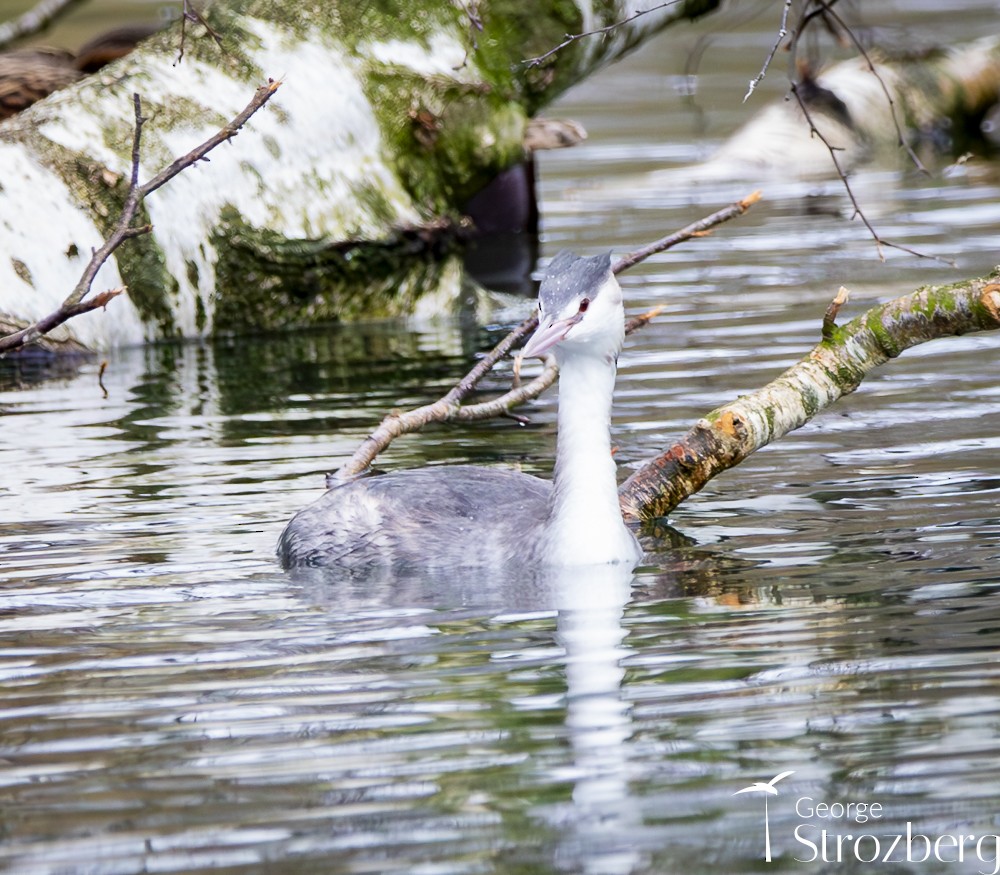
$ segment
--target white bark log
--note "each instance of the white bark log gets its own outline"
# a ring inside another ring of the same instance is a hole
[[[933,130],[947,131],[950,120],[976,118],[1000,98],[1000,37],[991,36],[917,60],[890,60],[873,53],[874,74],[862,56],[833,66],[816,77],[816,84],[842,102],[850,123],[818,105],[809,111],[813,123],[831,145],[837,148],[842,169],[848,171],[878,155],[899,152],[899,133],[913,141]],[[769,172],[796,179],[833,176],[835,172],[827,145],[811,133],[809,122],[796,102],[790,99],[767,105],[731,137],[697,172],[706,177],[744,178],[747,172]]]
[[[525,121],[543,102],[686,12],[683,5],[638,18],[608,38],[577,41],[537,68],[515,67],[530,47],[515,39],[526,22],[506,22],[510,9],[537,19],[539,34],[566,32],[565,5],[547,1],[528,11],[500,2],[479,4],[485,32],[474,34],[462,4],[432,4],[425,34],[404,28],[352,36],[342,19],[369,14],[322,0],[307,25],[303,9],[284,10],[285,24],[264,17],[274,6],[257,0],[231,0],[227,20],[241,31],[232,56],[221,55],[199,26],[189,25],[184,59],[177,64],[178,33],[160,35],[123,60],[0,125],[0,327],[16,327],[53,311],[77,281],[83,266],[115,217],[130,167],[133,91],[140,94],[148,121],[143,130],[142,180],[207,137],[244,105],[265,76],[285,83],[270,105],[253,118],[242,136],[212,154],[211,163],[190,168],[148,199],[146,207],[153,235],[128,242],[102,271],[94,290],[128,283],[131,294],[112,303],[113,313],[91,312],[57,329],[83,346],[96,347],[174,336],[200,336],[238,324],[257,327],[364,312],[371,315],[411,309],[419,287],[429,283],[432,293],[457,295],[460,275],[450,264],[388,267],[363,290],[349,290],[353,243],[388,246],[409,228],[427,227],[455,215],[466,193],[456,189],[454,173],[461,169],[471,181],[519,161]],[[570,22],[585,30],[629,17],[633,0],[581,1]],[[311,270],[321,289],[292,311],[276,291]],[[430,115],[429,145],[422,149],[397,134],[419,124],[421,111]],[[346,278],[341,289],[325,267],[335,259]],[[485,46],[478,51],[470,45],[473,36]]]

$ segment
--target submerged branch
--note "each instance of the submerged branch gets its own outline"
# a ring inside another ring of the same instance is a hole
[[[131,172],[128,191],[118,220],[111,234],[93,254],[74,289],[56,310],[31,325],[0,338],[0,356],[33,342],[56,327],[76,316],[104,306],[126,289],[121,288],[101,293],[90,300],[84,300],[90,292],[97,274],[108,259],[126,240],[149,233],[153,228],[149,225],[133,226],[132,222],[136,212],[146,196],[155,191],[188,167],[203,159],[212,149],[236,136],[248,119],[265,104],[280,86],[280,82],[269,80],[268,84],[259,87],[248,105],[232,120],[206,141],[185,155],[177,159],[141,186],[138,181],[142,127],[146,119],[142,116],[140,96],[133,94],[135,121],[131,159]]]
[[[624,516],[646,521],[664,516],[718,474],[740,463],[756,450],[800,427],[844,395],[852,393],[875,368],[914,346],[937,338],[1000,328],[1000,268],[989,277],[946,286],[930,286],[875,307],[840,328],[832,324],[837,302],[824,320],[824,339],[807,356],[765,387],[709,413],[672,446],[640,468],[620,486],[619,495]]]
[[[481,420],[508,414],[512,408],[538,396],[555,381],[558,369],[553,358],[547,358],[542,373],[522,386],[516,386],[496,399],[463,407],[462,402],[488,372],[520,341],[527,337],[537,325],[537,316],[532,314],[506,336],[461,380],[446,395],[432,403],[409,411],[388,414],[376,429],[362,442],[349,460],[335,472],[327,475],[328,485],[350,480],[364,472],[382,450],[387,448],[396,437],[415,431],[430,423],[457,420]],[[760,191],[754,193],[686,227],[620,259],[611,268],[615,275],[656,254],[687,240],[705,236],[712,228],[744,213],[761,198]],[[626,326],[626,334],[642,327],[657,313],[659,309],[632,319]]]

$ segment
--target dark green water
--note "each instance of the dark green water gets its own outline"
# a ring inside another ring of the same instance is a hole
[[[477,323],[472,316],[119,352],[109,357],[102,396],[95,361],[44,374],[4,363],[0,407],[0,866],[11,873],[633,873],[790,871],[996,872],[1000,805],[1000,336],[940,340],[901,356],[827,414],[718,479],[670,518],[676,532],[633,578],[515,580],[460,572],[363,585],[330,577],[283,575],[272,557],[278,531],[385,412],[438,397],[517,314],[500,312]],[[959,260],[959,270],[893,253],[883,265],[834,181],[795,186],[767,179],[657,187],[645,173],[698,160],[749,112],[739,101],[773,34],[776,6],[706,53],[698,98],[706,113],[693,116],[673,88],[697,33],[681,30],[570,94],[553,113],[581,119],[591,133],[585,145],[542,158],[543,250],[628,251],[761,186],[767,199],[741,221],[632,270],[625,281],[631,313],[662,303],[666,313],[630,342],[622,358],[614,429],[622,468],[634,466],[712,407],[766,382],[815,344],[825,306],[842,283],[853,291],[845,316],[922,284],[982,274],[1000,260],[1000,170],[982,160],[951,176],[882,168],[859,173],[855,184],[885,236]],[[457,461],[516,464],[541,475],[551,470],[555,398],[547,396],[527,409],[528,427],[505,420],[404,438],[380,460],[385,468]],[[905,37],[969,39],[998,24],[994,5],[967,1],[937,12],[931,4],[879,4]],[[764,794],[732,794],[787,771],[767,805],[774,863],[764,864]],[[816,815],[816,803],[854,805],[852,817]],[[899,836],[890,863],[859,863],[889,846]],[[881,805],[879,816],[859,822],[856,805]],[[920,835],[939,843],[926,861]],[[963,862],[947,838],[963,835]],[[504,388],[509,369],[485,388]],[[763,87],[780,94],[778,72]]]

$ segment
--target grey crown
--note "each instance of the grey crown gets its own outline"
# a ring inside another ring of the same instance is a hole
[[[569,302],[583,296],[593,299],[597,294],[610,273],[611,252],[591,257],[581,257],[568,250],[562,250],[549,264],[540,286],[539,297],[543,312],[553,314],[560,312]]]

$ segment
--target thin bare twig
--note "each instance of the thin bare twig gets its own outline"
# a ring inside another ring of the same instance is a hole
[[[747,91],[743,99],[743,104],[747,101],[764,78],[769,67],[781,43],[788,34],[787,23],[789,13],[793,0],[785,0],[780,24],[776,38],[765,60],[759,73],[749,82]]]
[[[515,344],[526,337],[537,326],[537,315],[533,314],[508,334],[487,354],[447,393],[435,402],[408,411],[388,414],[376,429],[362,442],[349,460],[337,471],[327,475],[327,486],[351,480],[365,471],[375,459],[397,436],[415,431],[432,422],[481,420],[508,414],[512,408],[539,395],[555,381],[559,371],[553,356],[545,358],[542,372],[526,384],[519,385],[495,399],[471,405],[461,403],[495,364],[508,354]],[[710,228],[741,215],[760,199],[760,192],[755,192],[746,198],[652,244],[625,256],[611,267],[616,275],[654,254],[665,250],[684,241],[706,235]],[[625,332],[630,333],[644,326],[660,311],[656,309],[628,321]]]
[[[492,418],[502,415],[509,415],[512,408],[538,396],[553,384],[558,374],[558,366],[553,356],[546,357],[540,374],[524,385],[518,384],[521,356],[515,358],[515,384],[511,390],[496,398],[476,404],[460,406],[452,418],[464,421],[472,421]],[[626,321],[625,334],[629,335],[642,328],[660,314],[664,308],[659,306]]]
[[[225,53],[221,35],[211,26],[189,0],[183,0],[183,7],[181,17],[181,30],[178,56],[174,62],[174,67],[182,61],[185,51],[186,25],[188,21],[200,23],[204,26],[208,35],[212,37],[219,49]]]
[[[84,301],[101,267],[125,240],[148,233],[153,229],[150,225],[133,226],[132,221],[144,198],[196,162],[221,143],[231,140],[254,114],[265,104],[280,86],[280,81],[269,80],[268,84],[259,87],[248,105],[232,120],[210,138],[182,157],[177,159],[144,184],[138,183],[142,126],[146,120],[141,114],[141,101],[138,94],[133,95],[135,123],[131,156],[131,171],[128,189],[119,219],[111,234],[93,254],[76,286],[57,310],[35,323],[0,339],[0,355],[28,344],[77,315],[105,306],[113,298],[126,290],[122,288],[104,292]]]
[[[529,68],[537,66],[564,48],[577,41],[586,37],[609,34],[616,29],[637,19],[642,16],[679,3],[682,0],[668,0],[650,8],[638,11],[618,21],[594,30],[573,34],[566,34],[563,41],[543,54],[534,58],[526,59],[523,63]]]
[[[479,50],[477,33],[483,33],[484,25],[479,6],[480,0],[468,0],[460,5],[468,21],[468,30],[469,44],[466,49],[461,63],[452,69],[461,70],[467,65],[471,53]]]
[[[868,230],[876,245],[877,252],[881,261],[885,261],[884,247],[892,248],[922,258],[935,260],[947,264],[952,267],[958,267],[953,260],[937,255],[922,252],[913,248],[887,240],[878,233],[865,214],[858,201],[837,155],[844,148],[834,146],[817,127],[807,106],[799,91],[797,82],[792,82],[790,91],[798,104],[810,129],[810,135],[818,138],[827,149],[835,169],[853,206],[854,211],[850,219],[859,218]]]
[[[42,32],[58,17],[83,0],[41,0],[35,6],[18,17],[10,21],[0,24],[0,48],[6,48],[16,42]]]
[[[327,475],[327,485],[352,479],[367,469],[381,451],[387,447],[396,437],[419,429],[430,422],[444,422],[459,418],[478,418],[461,414],[463,408],[461,403],[498,361],[508,353],[514,345],[529,335],[537,325],[537,315],[533,313],[510,332],[488,353],[454,386],[444,396],[433,403],[400,413],[392,413],[386,416],[375,430],[362,442],[349,461],[335,472]],[[540,386],[535,394],[539,394],[547,386]],[[536,381],[519,388],[525,390]],[[498,410],[493,415],[498,415],[503,410]]]
[[[104,307],[114,298],[126,291],[125,287],[104,291],[87,300],[70,303],[68,299],[57,310],[28,327],[0,339],[0,357],[13,350],[29,344],[61,324],[76,316]]]
[[[797,52],[798,42],[808,29],[813,20],[818,19],[823,20],[831,34],[835,31],[831,24],[832,16],[832,8],[839,0],[809,0],[804,5],[800,19],[794,30],[794,34],[791,48],[793,53]]]
[[[254,114],[265,105],[282,84],[280,80],[268,80],[267,84],[258,87],[253,98],[245,108],[227,124],[207,140],[193,149],[185,155],[177,159],[139,188],[141,196],[144,197],[159,188],[189,166],[205,158],[208,152],[237,136],[241,129]]]
[[[847,35],[865,62],[870,72],[874,75],[882,90],[889,106],[892,120],[896,131],[898,145],[904,149],[916,168],[921,172],[929,176],[929,172],[915,152],[906,140],[905,136],[897,114],[897,106],[887,85],[878,71],[864,46],[853,31],[832,8],[832,6],[826,6],[826,12],[842,29]]]
[[[797,53],[800,40],[813,21],[822,20],[833,34],[838,29],[845,33],[865,61],[869,70],[876,78],[888,102],[899,145],[904,148],[916,167],[926,174],[925,168],[906,140],[896,112],[896,105],[891,92],[858,37],[833,8],[838,0],[810,0],[804,6],[800,18],[792,30],[792,37],[789,46],[789,73],[790,91],[810,128],[810,135],[819,139],[828,151],[835,170],[853,207],[852,219],[856,217],[862,221],[875,243],[880,260],[885,261],[884,247],[893,248],[921,258],[933,259],[955,267],[954,260],[923,252],[882,238],[867,217],[858,200],[837,154],[842,148],[834,146],[818,127],[800,90],[801,83],[796,79]],[[766,60],[760,76],[750,83],[751,87],[744,99],[748,97],[769,66],[781,41],[788,34],[787,21],[791,0],[786,0],[778,37]]]
[[[553,355],[544,359],[542,372],[525,384],[516,386],[502,395],[484,402],[460,406],[452,418],[463,421],[477,421],[493,418],[510,413],[511,409],[537,397],[554,383],[558,375],[558,366]]]
[[[616,275],[653,255],[666,250],[691,238],[706,235],[715,226],[741,215],[761,199],[761,191],[755,191],[745,198],[732,204],[649,245],[624,256],[612,266],[612,272]]]
[[[657,306],[643,313],[633,317],[626,321],[625,332],[627,336],[642,328],[663,312],[665,306]]]
[[[926,168],[907,141],[897,113],[896,103],[888,86],[876,67],[865,47],[854,31],[833,8],[838,0],[811,0],[804,8],[799,21],[795,27],[790,45],[789,72],[792,93],[809,122],[812,135],[818,136],[831,152],[835,168],[855,209],[855,215],[860,217],[876,241],[880,259],[884,260],[882,245],[902,250],[920,257],[937,259],[954,267],[955,263],[951,260],[925,254],[881,239],[868,221],[858,203],[843,171],[833,152],[833,148],[818,130],[812,120],[801,96],[796,90],[797,82],[795,74],[799,41],[811,23],[817,19],[823,20],[831,31],[836,27],[849,39],[863,59],[882,90],[890,110],[890,114],[897,136],[897,145],[903,148],[914,165],[922,173],[930,175]]]

